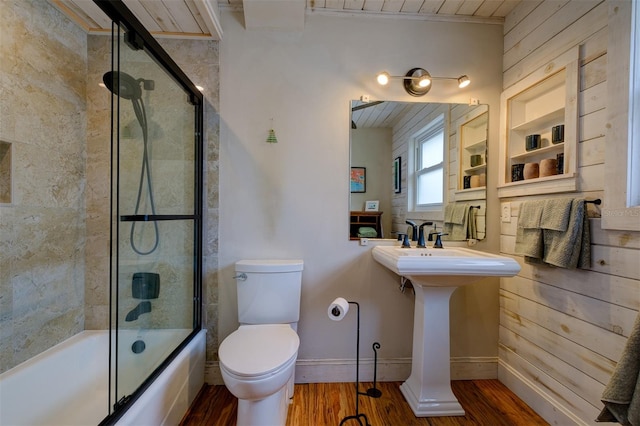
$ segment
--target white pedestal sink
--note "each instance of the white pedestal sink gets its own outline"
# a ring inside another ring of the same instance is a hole
[[[514,276],[521,270],[517,262],[510,258],[463,248],[426,249],[403,248],[392,246],[376,246],[372,251],[374,259],[397,274],[410,279],[415,291],[415,303],[411,376],[399,387],[417,417],[448,416],[465,415],[464,410],[451,390],[450,371],[449,303],[451,294],[460,286],[469,284],[488,276]]]

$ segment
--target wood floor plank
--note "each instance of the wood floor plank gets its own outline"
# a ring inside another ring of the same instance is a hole
[[[387,382],[377,383],[377,387],[382,393],[381,398],[372,398],[365,395],[358,396],[358,414],[364,414],[372,426],[542,426],[548,424],[529,407],[497,380],[474,380],[472,381],[452,381],[452,390],[465,410],[466,416],[416,418],[399,389],[401,382]],[[355,394],[355,383],[315,383],[295,385],[295,393],[287,419],[287,426],[338,426],[344,417],[356,415]],[[205,385],[181,423],[182,426],[236,426],[237,400],[224,386],[211,386]],[[372,383],[361,383],[359,392],[363,392],[372,387]],[[343,426],[359,426],[355,418],[345,422]]]

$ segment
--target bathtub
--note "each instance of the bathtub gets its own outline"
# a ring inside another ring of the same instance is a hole
[[[7,426],[29,425],[64,426],[80,426],[97,425],[108,415],[108,399],[109,331],[84,331],[68,339],[27,361],[0,375],[0,425]],[[201,330],[183,349],[147,389],[117,421],[118,425],[161,425],[178,423],[204,383],[205,338],[206,331]],[[166,358],[171,351],[172,342],[189,334],[190,330],[153,330],[141,332],[133,330],[121,332],[120,342],[119,389],[135,388],[134,379],[127,383],[127,378],[147,377],[158,360]],[[146,349],[137,354],[130,349],[136,340],[145,341]]]

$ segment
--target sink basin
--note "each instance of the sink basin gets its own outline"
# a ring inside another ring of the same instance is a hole
[[[449,304],[451,294],[460,286],[469,284],[489,276],[515,276],[520,270],[519,264],[511,258],[459,247],[438,249],[430,248],[402,248],[395,246],[377,246],[371,251],[375,260],[397,274],[411,280],[415,294],[412,360],[412,368],[410,376],[400,387],[401,391],[416,417],[447,416],[461,416],[466,413],[451,390],[450,379],[450,349]]]
[[[408,278],[415,284],[423,286],[456,286],[466,285],[488,276],[514,276],[520,271],[520,267],[516,261],[511,258],[469,249],[456,247],[439,249],[431,248],[403,248],[395,246],[375,246],[372,253],[375,260],[397,274]]]

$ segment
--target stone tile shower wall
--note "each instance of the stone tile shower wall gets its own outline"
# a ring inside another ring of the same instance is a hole
[[[218,260],[219,162],[219,42],[209,40],[185,40],[159,39],[160,44],[170,55],[195,84],[202,86],[205,100],[204,111],[204,196],[203,275],[203,326],[208,330],[206,356],[207,363],[217,361],[218,339],[217,325],[218,321]]]
[[[84,329],[108,329],[109,308],[110,97],[106,89],[98,86],[104,72],[110,69],[110,36],[88,35],[44,0],[30,1],[0,1],[0,139],[4,148],[10,146],[13,187],[11,204],[0,200],[0,371],[5,371]],[[218,93],[218,42],[203,40],[164,40],[163,46],[195,83],[205,86],[205,211],[203,307],[205,327],[209,329],[207,355],[209,361],[217,357],[217,283],[219,100]],[[173,194],[187,193],[193,188],[173,188]],[[150,121],[163,122],[164,118],[151,116]],[[140,163],[131,165],[139,171]],[[169,271],[162,276],[175,275]]]
[[[0,204],[0,371],[5,371],[82,330],[84,326],[85,165],[86,115],[86,75],[87,59],[86,34],[47,2],[9,1],[0,1],[0,140],[12,145],[12,198],[10,204]]]

